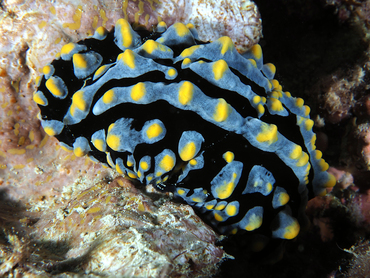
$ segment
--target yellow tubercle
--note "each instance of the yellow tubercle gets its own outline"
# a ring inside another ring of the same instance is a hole
[[[335,186],[336,182],[336,180],[335,176],[329,173],[328,174],[328,180],[325,184],[324,186],[327,188],[331,188]]]
[[[45,82],[45,85],[47,88],[53,95],[61,97],[62,95],[63,97],[63,93],[55,82],[54,79],[50,78]]]
[[[319,162],[320,167],[322,171],[327,171],[329,169],[329,165],[328,164],[325,160],[321,158]]]
[[[179,102],[183,105],[185,105],[187,104],[192,100],[194,91],[194,85],[190,82],[185,80],[179,89],[178,98]]]
[[[270,124],[262,123],[260,133],[256,136],[256,140],[261,143],[268,143],[269,145],[275,143],[278,139],[278,135],[277,126],[273,124]]]
[[[104,150],[104,141],[101,139],[96,139],[92,142],[93,144],[99,151],[103,152]]]
[[[213,118],[216,122],[221,122],[225,121],[228,117],[231,111],[230,105],[222,98],[219,99],[214,111]]]
[[[260,114],[264,114],[265,110],[264,106],[262,104],[258,104],[257,107],[257,112]]]
[[[257,64],[255,60],[253,59],[248,59],[255,68],[257,68]]]
[[[170,68],[167,72],[168,75],[172,77],[176,75],[176,70],[171,68],[171,70]]]
[[[307,131],[312,130],[314,123],[315,122],[310,119],[306,119],[304,124],[305,128]]]
[[[154,138],[159,136],[163,131],[162,127],[157,123],[155,123],[148,127],[148,128],[146,132],[147,137],[150,139]]]
[[[220,51],[223,56],[226,52],[230,51],[235,48],[235,47],[231,39],[227,36],[223,36],[217,40],[221,45],[221,49]]]
[[[128,176],[133,179],[137,179],[138,178],[137,175],[133,174],[135,173],[129,172],[128,171]]]
[[[293,159],[298,159],[302,154],[302,147],[299,145],[295,145],[295,146],[291,152],[290,154],[290,158]]]
[[[272,110],[277,111],[283,111],[284,109],[282,104],[281,101],[275,98],[270,98],[271,104],[271,106]]]
[[[253,97],[253,103],[256,104],[257,104],[261,101],[261,97],[257,95]]]
[[[106,28],[105,28],[102,26],[98,27],[95,31],[99,36],[103,36],[105,35],[107,31]]]
[[[52,136],[56,135],[56,134],[55,130],[51,127],[44,127],[44,130],[47,135]]]
[[[120,144],[120,137],[116,135],[108,134],[107,138],[106,142],[107,141],[108,146],[112,149],[116,151],[118,151]]]
[[[292,224],[285,228],[285,232],[283,236],[286,239],[292,239],[296,237],[299,233],[300,229],[300,227],[299,223],[295,220]]]
[[[274,76],[276,72],[276,68],[274,64],[270,63],[266,63],[265,66],[267,66],[272,73]]]
[[[217,213],[215,211],[214,216],[215,220],[220,222],[223,221],[223,217]]]
[[[108,104],[112,102],[115,98],[115,96],[114,89],[111,89],[109,90],[103,95],[102,100],[105,104]]]
[[[227,204],[229,205],[227,205],[225,210],[228,216],[235,216],[237,213],[237,209],[235,205]]]
[[[260,45],[259,44],[255,44],[253,47],[252,45],[251,52],[256,59],[258,60],[262,58],[262,49]]]
[[[85,154],[83,150],[79,147],[78,147],[74,149],[73,152],[75,156],[79,157],[83,157]]]
[[[297,98],[296,101],[296,106],[299,107],[303,107],[304,103],[304,100],[301,98]]]
[[[231,163],[234,159],[234,153],[230,151],[228,151],[224,153],[223,156],[223,157],[227,163]]]
[[[288,203],[290,199],[290,197],[287,193],[283,192],[279,195],[279,201],[281,206],[282,204],[282,206]]]
[[[299,158],[297,164],[296,162],[296,166],[300,167],[304,166],[308,163],[309,159],[309,157],[307,153],[303,152],[302,151],[302,155]]]
[[[217,80],[221,79],[226,71],[228,70],[228,66],[226,62],[227,61],[225,61],[221,59],[213,63],[213,67],[212,68],[214,76],[214,79]]]
[[[44,100],[40,97],[40,95],[35,93],[34,95],[33,93],[33,101],[38,104],[40,105],[44,105],[46,104]]]
[[[86,69],[87,67],[87,60],[86,62],[84,55],[82,54],[77,53],[73,54],[73,63],[74,67],[76,67],[82,69]]]
[[[182,57],[187,57],[192,55],[197,49],[201,47],[200,45],[194,45],[196,46],[192,46],[188,48],[184,49],[180,55]]]
[[[232,176],[232,178],[230,182],[223,181],[225,182],[223,184],[216,187],[215,189],[216,195],[217,193],[217,198],[221,199],[225,199],[229,197],[230,197],[234,190],[236,185],[235,186],[235,181],[237,177],[237,174],[234,172]]]
[[[145,84],[142,82],[140,82],[138,83],[132,87],[131,92],[131,97],[134,101],[138,101],[143,97],[145,96],[146,91]]]
[[[163,169],[163,170],[167,172],[171,170],[174,166],[175,162],[173,157],[169,155],[165,155],[159,164],[159,167]]]
[[[180,152],[180,158],[184,161],[188,161],[192,159],[196,154],[196,146],[194,142],[188,142],[183,148]]]
[[[140,169],[141,167],[144,171],[148,170],[149,166],[147,162],[145,161],[144,161],[140,163]]]
[[[86,102],[83,97],[84,97],[84,92],[82,90],[78,90],[72,97],[72,104],[76,106],[79,110],[84,111],[85,111],[87,106]]]
[[[61,54],[64,55],[66,55],[70,53],[74,50],[75,46],[75,44],[71,42],[66,44],[62,47],[61,52]]]
[[[262,217],[257,216],[253,214],[249,219],[249,221],[245,228],[245,230],[250,231],[252,231],[258,228],[262,225]]]
[[[51,71],[51,67],[48,65],[46,66],[44,66],[42,72],[43,70],[43,74],[45,75],[48,75]]]
[[[183,37],[189,34],[190,32],[188,28],[183,23],[177,22],[176,23],[172,25],[175,29],[178,36]]]
[[[123,46],[126,48],[130,47],[132,44],[133,38],[131,32],[131,27],[127,20],[126,20],[122,18],[116,21],[116,27],[120,28],[121,32],[121,36],[123,39]]]
[[[197,163],[196,159],[192,159],[189,161],[190,165],[195,166]]]
[[[119,60],[123,62],[126,65],[132,69],[136,68],[135,67],[135,54],[132,50],[128,49],[127,48],[124,52],[118,55],[117,60]]]

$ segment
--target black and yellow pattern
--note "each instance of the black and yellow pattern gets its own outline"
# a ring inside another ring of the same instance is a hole
[[[117,21],[114,32],[108,32],[102,27],[97,29],[94,36],[78,43],[69,43],[62,48],[60,58],[44,67],[44,74],[34,98],[41,110],[41,121],[46,133],[57,138],[65,148],[72,149],[76,156],[87,155],[114,168],[120,173],[146,184],[152,184],[160,190],[167,189],[191,205],[200,213],[221,233],[255,232],[272,238],[291,239],[297,236],[300,228],[297,218],[304,211],[309,189],[318,195],[326,194],[326,188],[334,185],[335,179],[326,172],[328,165],[321,157],[321,152],[315,150],[315,135],[312,131],[313,122],[309,117],[310,110],[301,99],[292,97],[274,78],[275,65],[263,63],[261,46],[256,45],[247,53],[239,54],[228,36],[209,43],[198,41],[197,32],[191,24],[176,23],[168,28],[161,22],[154,33],[143,30],[134,31],[128,22],[122,19]]]

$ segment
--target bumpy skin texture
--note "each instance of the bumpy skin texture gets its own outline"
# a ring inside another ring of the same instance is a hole
[[[72,150],[76,156],[87,155],[108,165],[132,179],[136,179],[145,184],[151,184],[161,190],[170,190],[178,197],[194,207],[218,232],[227,234],[244,233],[263,235],[258,237],[262,245],[268,241],[264,238],[289,239],[296,237],[300,229],[298,221],[305,207],[309,188],[316,194],[326,194],[326,188],[334,186],[335,178],[326,172],[328,165],[321,157],[321,152],[315,149],[315,135],[312,131],[313,122],[309,117],[310,109],[288,92],[283,92],[280,83],[274,79],[275,67],[271,64],[263,64],[261,47],[257,45],[243,55],[239,54],[228,37],[222,37],[211,43],[200,42],[194,26],[177,23],[168,28],[162,21],[153,33],[141,30],[134,31],[125,19],[117,20],[115,31],[109,33],[103,28],[98,28],[93,37],[75,44],[71,43],[62,47],[61,58],[44,67],[44,76],[34,97],[41,110],[41,122],[46,133],[59,139],[63,148]]]

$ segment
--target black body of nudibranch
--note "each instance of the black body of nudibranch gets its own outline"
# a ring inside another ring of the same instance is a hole
[[[176,23],[169,28],[162,22],[156,28],[155,32],[140,30],[134,31],[128,22],[122,19],[117,21],[114,31],[108,32],[100,26],[93,36],[77,43],[69,43],[62,48],[60,57],[44,68],[44,75],[33,97],[41,109],[41,123],[46,133],[57,138],[65,148],[73,150],[76,156],[87,155],[144,184],[152,184],[159,189],[167,189],[192,206],[219,232],[224,234],[255,233],[271,238],[292,239],[298,234],[300,227],[297,219],[303,212],[310,189],[316,194],[326,194],[326,188],[334,186],[335,178],[326,172],[328,165],[321,157],[321,152],[315,149],[315,135],[312,130],[313,122],[309,117],[309,109],[300,98],[294,98],[274,79],[275,67],[271,64],[263,64],[261,47],[257,44],[247,53],[239,55],[229,37],[223,37],[211,43],[199,42],[195,28],[190,24]]]

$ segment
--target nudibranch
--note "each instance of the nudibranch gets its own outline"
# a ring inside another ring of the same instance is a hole
[[[43,77],[33,98],[41,109],[40,120],[46,133],[57,138],[64,149],[72,150],[78,158],[85,155],[115,169],[119,173],[147,185],[151,184],[159,190],[167,190],[190,205],[221,234],[256,234],[275,239],[294,239],[300,231],[299,217],[303,214],[310,191],[317,195],[326,194],[328,188],[334,186],[335,178],[327,172],[328,166],[315,146],[316,137],[312,130],[314,122],[310,118],[310,109],[301,98],[296,98],[286,92],[274,77],[276,69],[272,63],[263,64],[262,49],[258,44],[243,54],[238,53],[229,37],[222,37],[212,42],[200,42],[193,24],[176,23],[169,27],[162,21],[152,32],[133,28],[125,19],[119,19],[112,33],[100,26],[93,36],[77,43],[68,43],[62,47],[59,58],[43,68]]]

